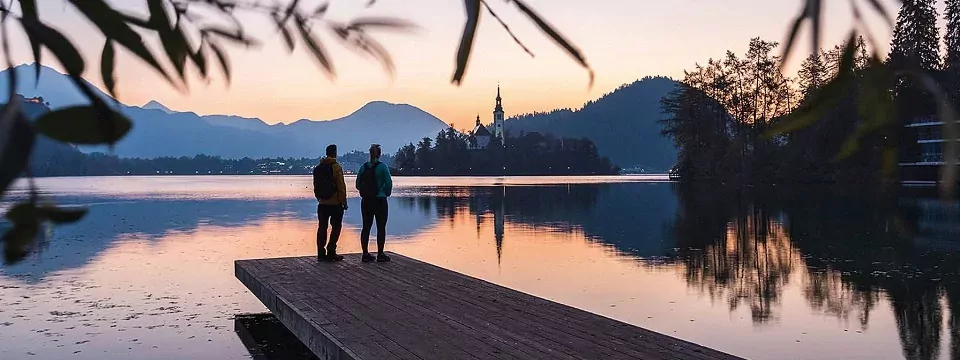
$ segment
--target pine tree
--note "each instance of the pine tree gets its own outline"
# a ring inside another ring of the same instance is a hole
[[[808,58],[804,60],[798,73],[798,80],[800,84],[802,96],[806,99],[816,90],[825,84],[829,79],[829,74],[823,60],[823,56],[820,51],[812,53]]]
[[[935,0],[903,0],[903,5],[899,12],[892,42],[889,63],[896,69],[905,69],[912,68],[930,71],[940,69],[939,44],[939,34],[936,23],[937,15],[934,5]]]
[[[946,27],[945,41],[946,49],[944,67],[947,83],[946,87],[952,94],[956,98],[958,87],[960,87],[960,0],[946,0],[946,9],[945,13]]]
[[[935,0],[904,0],[898,16],[888,60],[889,67],[903,74],[896,77],[893,89],[893,95],[898,105],[899,113],[894,123],[888,124],[884,132],[885,146],[889,148],[897,147],[901,160],[911,160],[917,157],[920,151],[915,135],[904,129],[905,125],[917,118],[932,116],[937,113],[937,105],[930,95],[905,71],[923,71],[933,75],[940,70],[939,41],[939,32],[936,24],[937,14],[934,5]]]

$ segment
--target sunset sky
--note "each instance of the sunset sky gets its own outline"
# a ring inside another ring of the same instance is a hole
[[[490,0],[490,4],[537,56],[532,58],[522,51],[493,18],[484,13],[464,85],[451,85],[455,54],[464,18],[462,2],[453,0],[379,0],[372,8],[364,8],[365,0],[333,0],[329,15],[331,19],[346,20],[360,16],[397,16],[419,24],[419,30],[407,34],[377,33],[397,64],[397,75],[392,81],[376,62],[343,48],[325,31],[319,32],[331,54],[339,75],[333,80],[327,78],[301,45],[293,54],[288,54],[272,24],[259,16],[243,16],[250,34],[264,41],[258,50],[231,49],[234,78],[230,85],[218,78],[205,85],[194,77],[188,94],[178,92],[128,54],[120,56],[118,68],[120,101],[136,106],[155,99],[175,110],[212,114],[229,114],[261,118],[269,123],[292,122],[302,118],[321,120],[343,117],[371,100],[413,104],[460,128],[470,127],[478,113],[485,122],[490,122],[498,82],[501,86],[506,116],[563,107],[576,107],[621,85],[652,74],[681,78],[684,70],[730,50],[742,54],[751,36],[782,42],[802,0],[597,0],[527,0],[530,5],[581,49],[596,72],[595,86],[588,88],[588,74],[549,40],[511,4],[500,0]],[[103,41],[101,36],[64,1],[40,0],[41,16],[81,46],[88,61],[86,75],[94,84],[101,85],[97,64]],[[841,42],[852,20],[848,1],[828,1],[825,44]],[[891,31],[881,19],[873,18],[871,25],[885,53]],[[23,38],[15,43],[18,64],[31,61],[28,45]],[[118,4],[133,11],[145,12],[144,0],[114,0]],[[893,0],[886,0],[894,17],[897,9]],[[868,1],[858,0],[863,10],[869,9]],[[302,1],[308,9],[320,1]],[[809,50],[808,41],[803,41],[800,50]],[[56,68],[51,55],[44,61]],[[801,53],[791,63],[799,64]]]

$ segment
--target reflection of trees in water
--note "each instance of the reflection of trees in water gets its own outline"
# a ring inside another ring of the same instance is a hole
[[[742,306],[749,306],[754,323],[764,323],[775,317],[774,307],[778,305],[783,291],[800,260],[780,221],[767,213],[764,207],[739,202],[735,194],[715,193],[713,189],[690,187],[678,188],[680,199],[680,208],[676,219],[671,226],[674,232],[682,261],[684,275],[689,285],[707,294],[715,301],[725,301],[732,312]]]
[[[952,358],[960,358],[960,256],[955,248],[943,248],[941,243],[930,245],[909,236],[916,227],[917,210],[897,206],[895,201],[881,197],[844,196],[821,189],[786,189],[773,193],[754,189],[728,193],[705,188],[677,187],[680,207],[672,227],[679,249],[683,272],[689,284],[716,299],[725,299],[732,310],[743,304],[750,305],[754,322],[762,323],[776,317],[775,307],[792,275],[802,280],[802,294],[810,307],[841,319],[856,318],[863,328],[867,327],[871,312],[885,293],[893,310],[905,359],[933,359],[939,357],[944,313],[950,311],[948,323]]]
[[[791,275],[800,262],[781,221],[767,213],[765,207],[740,202],[737,194],[716,193],[714,189],[684,186],[677,188],[680,198],[680,206],[676,220],[671,225],[683,264],[683,273],[689,285],[707,294],[715,301],[725,301],[732,312],[742,306],[749,306],[754,323],[764,323],[775,317],[774,307],[778,305],[784,288],[789,283]]]
[[[867,329],[871,311],[877,306],[879,292],[871,289],[856,290],[849,282],[844,281],[841,272],[829,270],[811,270],[804,277],[802,291],[805,298],[813,309],[846,321],[855,316],[861,328]]]
[[[599,191],[597,186],[572,186],[478,187],[446,187],[417,189],[418,196],[398,198],[398,203],[405,207],[418,210],[430,216],[436,211],[435,216],[442,221],[453,223],[462,215],[475,216],[478,232],[484,216],[493,216],[494,233],[498,260],[502,254],[506,221],[533,226],[546,226],[559,231],[570,231],[578,227],[582,223],[574,220],[595,207]]]

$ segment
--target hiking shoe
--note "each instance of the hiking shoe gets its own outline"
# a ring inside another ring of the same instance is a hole
[[[384,254],[378,254],[376,258],[376,261],[379,262],[388,262],[391,260],[390,257]]]
[[[329,262],[336,262],[344,260],[344,257],[341,255],[335,254],[329,255],[325,259]]]
[[[373,256],[369,254],[363,254],[361,258],[361,261],[366,263],[367,262],[373,262],[376,258]]]

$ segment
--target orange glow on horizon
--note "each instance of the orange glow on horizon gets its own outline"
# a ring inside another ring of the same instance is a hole
[[[121,102],[138,106],[154,99],[174,110],[210,114],[226,114],[260,118],[268,123],[289,123],[300,119],[327,120],[345,116],[368,102],[377,100],[414,105],[461,129],[470,129],[477,114],[486,122],[490,122],[497,82],[501,84],[507,118],[519,114],[563,108],[576,108],[620,86],[646,76],[660,75],[681,79],[683,71],[729,50],[742,54],[752,36],[781,42],[800,4],[799,0],[783,1],[746,0],[735,3],[682,0],[662,2],[615,0],[594,3],[574,0],[529,0],[530,5],[581,49],[596,72],[595,85],[588,87],[588,74],[510,4],[490,4],[536,57],[527,56],[493,18],[483,15],[464,84],[458,87],[450,83],[456,50],[462,28],[462,3],[437,0],[421,0],[415,7],[399,0],[383,0],[368,9],[358,2],[336,2],[328,16],[342,21],[360,16],[398,16],[419,25],[420,29],[408,34],[375,34],[390,52],[397,66],[396,78],[390,79],[376,62],[345,49],[324,31],[320,32],[338,72],[334,80],[327,78],[301,45],[289,55],[271,22],[252,16],[242,18],[250,33],[264,42],[260,49],[228,48],[234,77],[228,86],[217,66],[211,66],[212,79],[208,84],[191,77],[189,93],[178,92],[125,51],[119,52],[117,64],[118,88]],[[98,57],[104,40],[90,24],[81,21],[73,8],[54,2],[41,2],[40,13],[79,45],[87,61],[86,75],[93,84],[101,86]],[[841,42],[852,21],[848,4],[843,2],[827,2],[823,46]],[[884,52],[891,32],[882,20],[867,17]],[[26,62],[33,58],[25,39],[17,36],[13,43],[16,62]],[[320,1],[302,1],[304,7],[313,6]],[[895,10],[896,0],[882,0]],[[52,54],[47,54],[46,63],[54,65]],[[133,11],[138,6],[122,4]],[[160,54],[155,42],[148,42]],[[803,37],[798,44],[809,44]],[[801,45],[797,54],[807,50]]]

